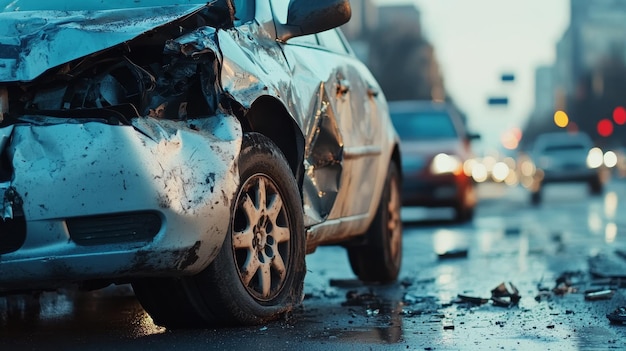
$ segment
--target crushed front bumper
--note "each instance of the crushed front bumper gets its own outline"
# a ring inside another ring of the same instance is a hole
[[[234,116],[218,115],[209,118],[183,122],[142,118],[135,119],[132,126],[110,125],[98,122],[83,122],[54,118],[38,119],[34,122],[14,124],[0,129],[0,167],[6,179],[0,178],[0,250],[0,291],[53,288],[69,283],[90,280],[120,280],[137,276],[193,274],[206,267],[217,254],[228,230],[231,205],[238,183],[236,161],[241,145],[241,127]]]

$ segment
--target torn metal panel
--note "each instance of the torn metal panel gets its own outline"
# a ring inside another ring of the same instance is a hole
[[[341,180],[343,155],[343,139],[336,122],[336,118],[333,111],[330,107],[330,101],[323,84],[321,84],[318,92],[317,112],[312,119],[308,121],[307,137],[305,149],[305,179],[303,192],[307,208],[310,212],[309,216],[314,215],[319,222],[327,218],[335,202]]]
[[[223,58],[221,76],[222,88],[236,101],[246,108],[250,108],[253,102],[260,96],[269,95],[284,101],[288,101],[293,78],[284,70],[288,65],[279,46],[275,45],[268,45],[260,41],[266,40],[273,43],[273,40],[265,34],[259,33],[262,29],[256,26],[242,26],[228,30],[218,31],[218,42]],[[292,112],[290,104],[286,104],[287,109]],[[297,105],[304,103],[300,101]]]

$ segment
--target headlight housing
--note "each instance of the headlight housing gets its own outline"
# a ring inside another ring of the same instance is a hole
[[[436,175],[452,173],[455,174],[462,172],[462,162],[457,156],[444,153],[438,153],[433,159],[430,166],[430,170],[432,174]]]

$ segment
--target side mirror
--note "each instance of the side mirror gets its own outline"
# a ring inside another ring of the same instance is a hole
[[[349,0],[291,0],[288,10],[287,20],[287,24],[279,24],[277,27],[279,41],[284,42],[291,38],[306,35],[322,32],[342,25],[348,22],[351,17],[351,9]]]

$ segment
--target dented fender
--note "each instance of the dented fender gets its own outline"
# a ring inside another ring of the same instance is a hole
[[[103,256],[98,260],[85,260],[80,271],[72,272],[76,279],[110,275],[123,276],[127,272],[134,274],[157,274],[168,271],[199,272],[217,255],[229,227],[231,206],[238,184],[237,156],[241,148],[242,133],[239,121],[234,116],[221,114],[209,118],[186,121],[158,120],[150,117],[134,119],[132,126],[109,125],[97,122],[79,123],[57,118],[32,118],[28,124],[16,124],[0,129],[0,143],[12,164],[0,164],[3,169],[12,169],[11,178],[0,182],[2,222],[14,216],[14,203],[6,199],[20,197],[20,214],[28,221],[26,240],[19,250],[2,255],[3,272],[0,282],[23,278],[23,271],[10,269],[12,262],[29,261],[28,267],[36,267],[29,274],[50,280],[49,258],[54,256],[54,262],[74,262],[83,256],[93,254]],[[162,226],[149,242],[115,243],[117,250],[102,250],[99,246],[79,245],[70,239],[72,234],[65,223],[72,218],[88,218],[102,214],[147,212],[160,215]],[[194,253],[180,256],[172,253],[188,251]],[[147,257],[141,252],[152,252]]]

